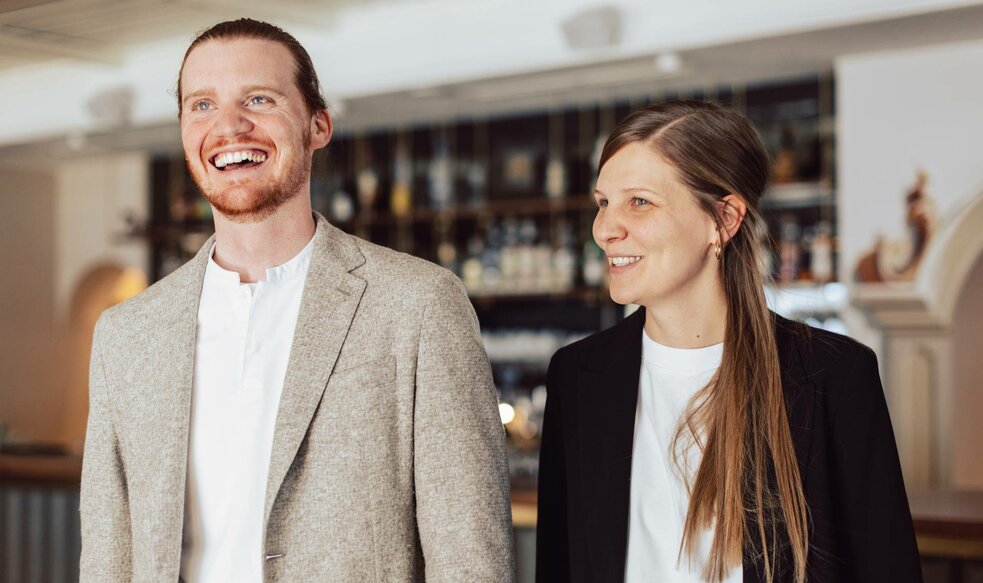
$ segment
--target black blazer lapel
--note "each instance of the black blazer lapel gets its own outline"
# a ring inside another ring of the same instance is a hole
[[[802,352],[808,349],[803,339],[811,332],[807,326],[772,314],[775,320],[775,333],[778,349],[782,384],[786,407],[789,417],[789,425],[803,483],[806,483],[806,473],[811,453],[813,415],[816,392],[805,365],[807,356]]]
[[[599,344],[582,364],[577,384],[580,416],[581,467],[585,498],[589,505],[585,518],[590,562],[593,566],[595,580],[608,582],[623,581],[627,548],[631,466],[634,430],[641,361],[644,308],[611,329],[606,342]]]

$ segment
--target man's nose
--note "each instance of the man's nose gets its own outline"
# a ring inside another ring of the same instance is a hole
[[[222,137],[226,138],[238,136],[247,133],[252,130],[253,125],[243,111],[237,107],[228,107],[221,110],[218,115],[213,126],[213,133],[218,137]]]

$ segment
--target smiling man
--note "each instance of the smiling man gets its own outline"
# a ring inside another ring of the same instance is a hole
[[[313,152],[329,143],[333,127],[309,55],[292,36],[269,24],[245,19],[218,24],[197,37],[186,52],[178,83],[179,117],[188,169],[215,211],[215,234],[191,261],[132,300],[106,311],[95,330],[90,370],[90,411],[82,480],[82,581],[258,582],[263,581],[512,581],[514,577],[507,466],[495,392],[474,313],[458,279],[428,262],[370,244],[340,231],[310,209],[310,172]]]

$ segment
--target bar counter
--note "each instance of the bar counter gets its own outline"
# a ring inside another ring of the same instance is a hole
[[[82,462],[81,457],[73,456],[49,456],[11,455],[0,453],[0,484],[34,485],[41,486],[73,486],[77,488],[80,482]]]
[[[983,492],[967,492],[928,490],[910,492],[909,498],[920,551],[923,556],[959,558],[977,560],[983,559]],[[78,488],[81,472],[81,458],[76,456],[41,456],[0,454],[0,486],[24,489]],[[511,498],[513,522],[517,528],[533,529],[536,524],[537,493],[534,489],[513,489]]]

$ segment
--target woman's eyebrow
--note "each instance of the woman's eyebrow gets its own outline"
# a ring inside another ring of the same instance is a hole
[[[648,194],[657,196],[661,196],[661,193],[646,187],[629,187],[624,189],[623,188],[623,192],[630,194]]]

